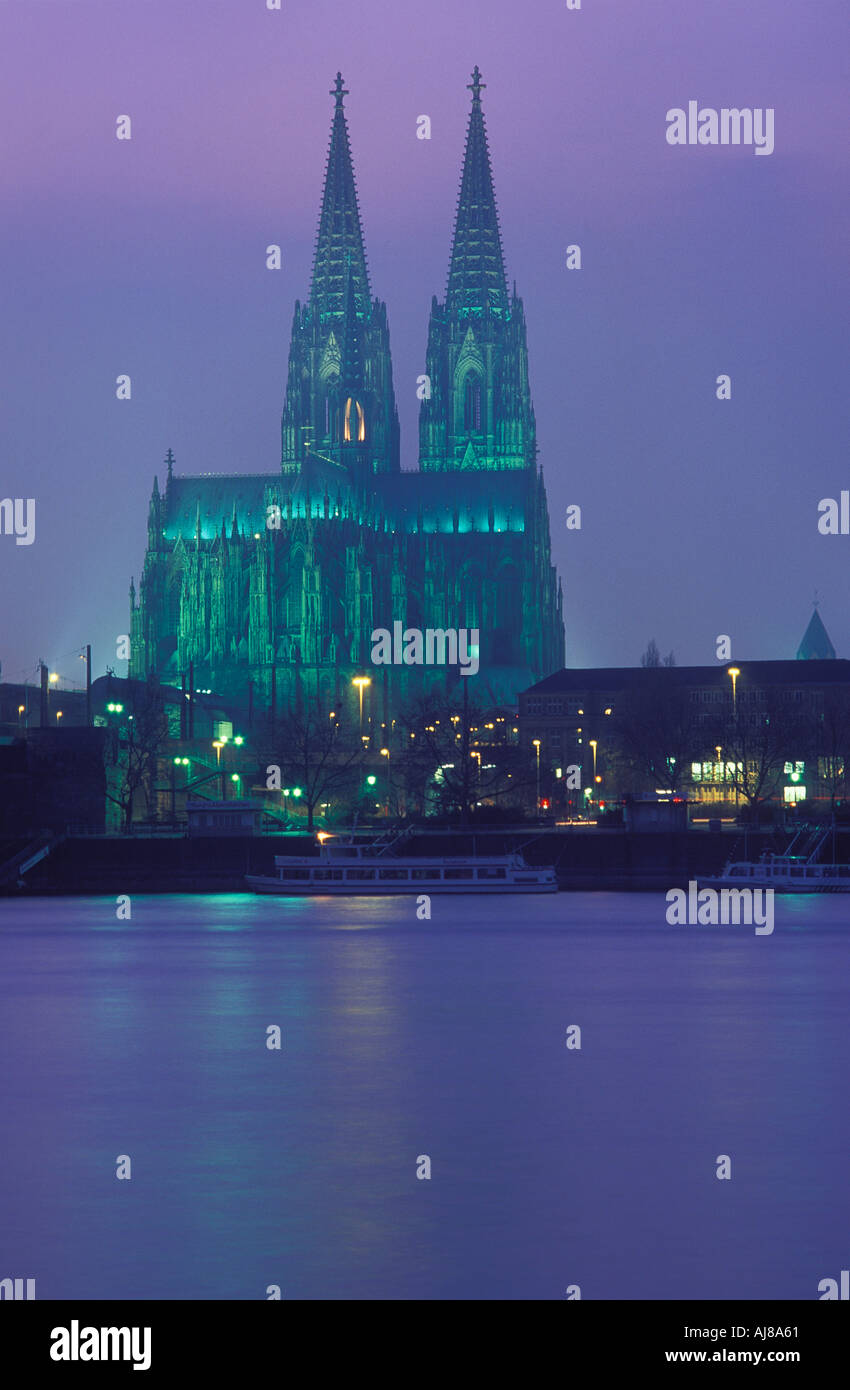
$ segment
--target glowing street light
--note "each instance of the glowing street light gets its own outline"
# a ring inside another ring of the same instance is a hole
[[[733,710],[736,715],[737,711],[736,700],[736,685],[737,679],[740,674],[740,669],[736,667],[729,667],[727,673],[732,680],[733,702]]]
[[[363,715],[363,698],[364,688],[371,684],[371,678],[363,676],[354,677],[351,683],[358,688],[359,696],[359,722],[362,733]]]
[[[531,741],[536,751],[536,813],[539,813],[540,805],[540,761],[541,739],[535,739]]]
[[[217,765],[220,766],[221,760],[221,751],[224,746],[224,740],[218,739],[213,741],[212,746],[216,750],[217,760]]]
[[[57,724],[62,719],[63,715],[63,710],[57,710],[56,713]]]

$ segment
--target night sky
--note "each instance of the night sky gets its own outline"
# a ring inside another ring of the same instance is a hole
[[[2,680],[34,679],[37,658],[79,682],[75,648],[93,643],[95,675],[115,659],[115,636],[128,630],[128,584],[142,570],[150,486],[170,445],[180,473],[275,470],[293,301],[306,298],[333,102],[328,91],[341,68],[373,290],[388,306],[405,469],[417,466],[417,398],[431,296],[444,290],[474,63],[487,83],[483,96],[508,274],[525,300],[538,439],[549,497],[554,559],[564,582],[568,665],[635,665],[651,636],[683,664],[713,663],[716,634],[731,634],[735,660],[792,658],[810,616],[813,591],[839,656],[850,656],[850,538],[818,535],[817,501],[848,487],[848,103],[850,16],[846,0],[585,0],[577,13],[560,0],[289,1],[270,13],[262,0],[8,0],[0,6],[0,324],[0,496],[37,498],[36,543],[26,547],[0,535]],[[705,107],[775,107],[776,151],[668,146],[665,113],[694,99]],[[567,504],[583,507],[582,532],[565,531]],[[267,244],[283,246],[283,270],[265,269]],[[582,271],[565,269],[567,244],[582,245]],[[715,400],[715,378],[730,373],[732,401]],[[132,375],[132,401],[114,398],[119,373]],[[132,141],[115,140],[116,117],[132,116]],[[418,115],[431,116],[432,140],[416,139]]]

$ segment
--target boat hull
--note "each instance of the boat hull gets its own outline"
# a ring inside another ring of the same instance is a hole
[[[850,893],[850,881],[839,881],[824,879],[808,879],[797,881],[764,875],[745,878],[724,876],[713,878],[699,879],[699,888],[719,888],[738,889],[746,888],[771,889],[776,893],[791,894],[834,893]]]
[[[512,883],[461,882],[451,883],[440,882],[396,883],[365,882],[361,884],[328,882],[318,883],[283,883],[277,878],[246,874],[246,883],[250,890],[259,894],[294,897],[357,896],[373,897],[378,896],[490,895],[554,893],[558,891],[557,881],[520,882]]]

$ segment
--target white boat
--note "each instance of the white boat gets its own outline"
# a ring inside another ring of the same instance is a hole
[[[404,835],[363,844],[330,838],[320,843],[318,856],[275,856],[275,875],[245,875],[248,888],[259,894],[298,895],[477,894],[534,893],[556,892],[558,887],[554,867],[532,868],[518,851],[503,856],[417,857],[397,853]]]
[[[778,892],[797,893],[850,893],[850,864],[818,862],[818,857],[830,833],[826,830],[812,832],[802,854],[790,853],[806,831],[799,832],[786,854],[782,855],[766,852],[756,861],[728,862],[720,876],[699,879],[700,885],[705,887],[758,888],[771,888]]]
[[[771,855],[760,861],[744,861],[727,864],[721,875],[711,878],[699,878],[700,885],[707,887],[763,887],[782,892],[808,893],[813,892],[850,892],[850,864],[810,864],[797,858]]]

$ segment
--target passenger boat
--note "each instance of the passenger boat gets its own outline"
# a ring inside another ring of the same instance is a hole
[[[291,895],[483,894],[556,892],[558,887],[554,867],[532,868],[518,851],[503,856],[417,857],[397,853],[404,835],[358,844],[351,838],[337,840],[335,836],[320,843],[318,856],[275,856],[275,875],[246,875],[246,882],[251,891],[262,894]]]
[[[759,860],[728,862],[719,876],[699,879],[700,887],[771,888],[778,892],[793,893],[850,893],[850,864],[819,862],[818,858],[831,830],[810,832],[806,826],[794,839],[784,855],[765,852]],[[810,838],[799,854],[791,853],[807,830]]]
[[[699,879],[700,887],[771,888],[780,892],[798,893],[823,892],[850,892],[850,864],[811,864],[792,857],[771,855],[760,861],[744,861],[727,864],[720,876]]]

